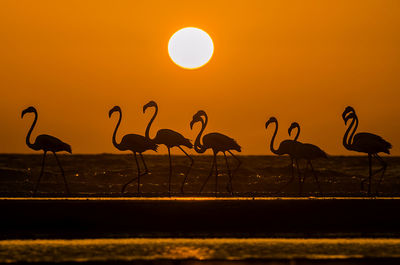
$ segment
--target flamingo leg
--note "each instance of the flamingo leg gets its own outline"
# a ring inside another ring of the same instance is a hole
[[[135,180],[137,179],[138,181],[138,195],[140,192],[140,178],[141,174],[140,173],[140,169],[136,154],[136,152],[133,152],[137,168],[137,177],[132,178],[130,181],[123,185],[121,192],[122,193],[124,193],[127,186]]]
[[[179,149],[188,157],[191,162],[190,161],[190,165],[185,174],[184,180],[183,180],[181,188],[181,192],[184,193],[184,185],[186,181],[188,175],[191,170],[192,166],[193,166],[194,162],[193,158],[185,151],[184,150],[182,147],[178,146]]]
[[[302,192],[302,189],[304,181],[302,181],[300,168],[299,166],[298,159],[294,160],[296,161],[296,166],[298,171],[299,187],[299,194],[303,193]]]
[[[318,187],[319,190],[322,194],[322,192],[318,178],[317,174],[316,174],[312,164],[311,160],[308,160],[308,164],[309,164],[314,177]]]
[[[236,160],[237,160],[238,164],[234,170],[233,169],[233,173],[234,173],[238,170],[242,163],[242,161],[230,151],[228,149],[228,151],[232,157]]]
[[[242,161],[230,151],[228,149],[228,151],[231,155],[238,163],[236,167],[233,171],[233,173],[230,181],[231,191],[233,194],[233,185],[232,187],[233,174],[237,173],[236,172],[240,167],[242,163]]]
[[[218,174],[217,161],[217,157],[215,153],[215,174],[216,178],[215,187],[215,196],[217,196],[218,190]]]
[[[139,153],[140,156],[145,169],[145,172],[140,175],[142,176],[148,174],[149,171],[146,164],[143,156],[142,153]]]
[[[291,161],[290,168],[291,166],[291,176],[290,180],[281,187],[278,191],[280,192],[290,184],[294,179],[294,169],[293,165],[294,161],[293,157],[290,157]]]
[[[378,189],[379,189],[385,173],[387,167],[387,163],[377,154],[375,154],[374,157],[382,164],[382,168],[377,170],[373,173],[376,174],[382,171],[382,173],[377,184],[376,192],[378,195]]]
[[[216,155],[214,152],[214,155],[211,169],[208,176],[207,177],[206,181],[203,184],[199,192],[200,193],[201,193],[205,186],[212,174],[214,169],[214,166],[216,162]]]
[[[168,186],[168,193],[170,197],[171,194],[171,185],[172,169],[172,163],[171,158],[170,149],[171,148],[167,147],[168,151],[169,163],[169,171]]]
[[[224,154],[227,170],[229,178],[229,181],[227,185],[227,190],[233,197],[232,182],[232,177],[231,170],[230,170],[228,161],[225,151]]]
[[[35,195],[38,189],[41,178],[44,172],[45,163],[46,155],[47,152],[45,150],[42,158],[42,164],[41,171],[39,176],[34,190],[34,193]]]
[[[62,167],[60,162],[56,154],[56,152],[53,152],[54,155],[56,159],[58,165],[61,171],[62,176],[64,181],[66,192],[67,194],[71,194],[70,193],[68,185],[64,172],[63,167]]]
[[[368,195],[372,194],[371,193],[371,186],[372,170],[372,158],[371,154],[368,154],[369,166],[369,170],[368,185]]]

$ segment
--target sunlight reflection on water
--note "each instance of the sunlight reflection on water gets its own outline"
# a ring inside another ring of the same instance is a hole
[[[144,238],[140,239],[88,239],[66,240],[6,240],[0,241],[0,262],[53,262],[86,261],[135,260],[156,260],[160,259],[181,260],[185,259],[206,260],[234,260],[257,259],[330,259],[361,258],[400,258],[400,239],[230,239],[221,238],[215,239],[180,239],[169,238],[155,239]]]

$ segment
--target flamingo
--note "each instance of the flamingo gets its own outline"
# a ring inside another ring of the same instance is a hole
[[[271,152],[275,154],[280,156],[283,155],[289,155],[289,156],[291,160],[291,172],[292,176],[290,180],[280,189],[282,189],[292,182],[294,178],[294,170],[293,163],[295,159],[296,159],[296,165],[298,170],[299,184],[300,185],[301,180],[299,172],[298,162],[296,158],[295,155],[295,149],[298,144],[297,140],[299,136],[300,131],[300,127],[296,127],[291,128],[293,127],[292,126],[298,123],[293,123],[289,130],[290,131],[294,128],[298,129],[297,135],[295,136],[294,140],[283,140],[279,145],[278,149],[274,149],[274,142],[278,129],[278,122],[276,118],[275,117],[271,117],[265,124],[265,128],[268,129],[268,127],[271,123],[275,123],[275,130],[270,143],[270,148]]]
[[[313,144],[297,142],[300,144],[297,144],[295,149],[294,150],[294,156],[298,159],[302,159],[306,160],[306,163],[307,167],[310,166],[312,172],[317,184],[319,190],[321,191],[321,188],[319,182],[318,177],[315,172],[312,164],[312,160],[318,159],[321,158],[327,158],[327,156],[325,152],[317,146]],[[297,123],[292,123],[290,127],[288,132],[290,137],[292,129],[296,128],[298,129],[297,134],[298,135],[300,131],[300,125]],[[304,183],[305,177],[304,177],[302,182]]]
[[[63,169],[59,160],[56,154],[58,152],[65,151],[72,154],[71,146],[68,144],[63,142],[57,138],[49,135],[44,134],[37,136],[34,143],[30,143],[30,137],[33,130],[36,124],[38,117],[37,110],[31,106],[22,111],[21,118],[23,118],[25,114],[30,113],[34,113],[35,117],[26,137],[26,143],[28,147],[36,151],[43,150],[43,154],[41,171],[34,190],[35,195],[37,191],[44,171],[45,164],[45,160],[47,152],[52,152],[54,155],[61,172],[64,181],[66,193],[68,194],[70,193],[66,178]]]
[[[116,138],[116,134],[121,122],[122,116],[122,112],[120,106],[114,106],[109,112],[109,119],[115,111],[119,113],[119,119],[115,128],[112,138],[112,143],[118,150],[123,151],[128,151],[128,150],[133,152],[137,168],[137,176],[122,186],[121,194],[122,192],[123,194],[127,186],[137,178],[137,191],[140,195],[140,177],[148,174],[148,169],[144,159],[142,153],[148,150],[158,151],[157,150],[158,145],[151,140],[141,135],[135,134],[130,134],[124,135],[120,143],[117,143]],[[136,153],[139,154],[145,169],[145,172],[141,173]]]
[[[159,129],[156,135],[152,140],[149,135],[150,131],[150,128],[158,113],[158,106],[155,101],[151,101],[143,106],[143,113],[145,113],[146,109],[150,107],[154,107],[155,111],[152,117],[147,126],[145,133],[145,137],[151,140],[157,144],[162,144],[166,146],[168,150],[169,162],[169,170],[168,189],[169,195],[171,192],[171,184],[172,168],[172,164],[170,152],[170,149],[174,147],[178,147],[186,156],[190,161],[190,165],[186,172],[181,188],[181,192],[184,193],[184,184],[189,173],[193,165],[194,161],[193,158],[180,146],[184,146],[190,149],[194,147],[193,146],[189,139],[186,138],[181,134],[175,131],[168,129]]]
[[[390,150],[392,147],[392,145],[381,137],[377,135],[370,133],[366,133],[364,132],[355,134],[358,126],[358,118],[355,111],[353,107],[347,106],[342,115],[342,117],[346,125],[349,119],[352,120],[344,135],[343,140],[343,144],[346,149],[352,151],[360,152],[368,154],[369,167],[368,186],[368,195],[372,194],[371,193],[371,180],[372,176],[382,171],[382,174],[380,178],[378,184],[378,188],[381,183],[385,172],[387,167],[386,163],[378,154],[382,152],[390,155]],[[383,166],[381,168],[372,173],[372,156]],[[363,190],[363,185],[366,180],[365,178],[361,183],[361,187]],[[352,130],[350,136],[348,136],[351,130]]]
[[[190,128],[193,129],[193,125],[198,122],[201,122],[202,127],[195,141],[194,148],[197,153],[204,153],[208,149],[212,149],[213,153],[213,160],[211,169],[208,176],[206,180],[201,187],[200,192],[201,193],[212,174],[215,165],[215,174],[216,178],[215,187],[215,195],[218,191],[218,177],[217,158],[217,154],[221,151],[224,155],[227,169],[229,177],[229,182],[227,186],[227,190],[233,195],[232,180],[232,175],[230,170],[226,153],[227,151],[236,161],[237,159],[238,164],[234,171],[238,170],[242,162],[230,151],[234,150],[241,153],[241,148],[235,140],[225,135],[218,133],[211,133],[207,134],[202,137],[203,144],[201,144],[201,138],[202,134],[206,127],[208,122],[208,117],[204,110],[200,110],[194,115],[192,120],[190,123]]]

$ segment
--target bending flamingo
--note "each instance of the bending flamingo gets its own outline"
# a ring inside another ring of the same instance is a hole
[[[170,149],[174,147],[178,147],[188,158],[190,161],[190,165],[185,174],[184,180],[182,181],[181,191],[183,194],[184,184],[189,173],[193,165],[194,161],[193,158],[180,146],[184,146],[190,149],[194,147],[193,146],[189,139],[186,138],[181,134],[175,131],[168,129],[159,129],[155,137],[156,138],[151,139],[149,134],[150,132],[150,128],[158,113],[158,106],[155,101],[151,101],[143,106],[143,113],[145,113],[146,109],[150,107],[154,107],[155,111],[151,119],[148,124],[146,129],[145,136],[148,139],[150,139],[157,144],[162,144],[166,146],[168,150],[169,162],[169,170],[168,189],[169,195],[171,192],[171,185],[172,167],[172,163],[171,158]]]
[[[40,183],[41,178],[44,172],[45,162],[47,152],[52,152],[54,155],[61,172],[64,181],[66,193],[69,194],[69,188],[65,176],[64,171],[58,158],[56,154],[58,152],[65,151],[72,154],[71,146],[52,136],[44,134],[37,136],[34,143],[30,143],[30,137],[33,130],[36,124],[38,117],[37,110],[33,107],[29,107],[22,111],[21,118],[23,118],[26,113],[34,113],[35,117],[26,137],[26,143],[28,147],[36,151],[43,150],[43,154],[41,171],[34,190],[34,194],[36,194],[38,188]]]
[[[294,128],[298,129],[297,135],[295,136],[294,140],[283,140],[279,145],[278,149],[274,149],[274,142],[278,129],[278,122],[276,118],[275,117],[271,117],[265,124],[265,128],[268,129],[268,127],[271,123],[275,123],[275,130],[270,142],[270,148],[271,152],[275,154],[280,156],[283,155],[289,155],[289,156],[291,160],[291,172],[292,176],[290,180],[280,189],[282,189],[292,182],[294,178],[294,172],[293,161],[296,160],[296,165],[298,170],[299,186],[301,182],[300,174],[297,159],[295,151],[296,147],[296,146],[300,144],[297,140],[299,136],[300,131],[300,127],[294,127],[292,128],[293,125],[298,123],[293,123],[289,130],[290,131]]]
[[[122,112],[120,106],[115,106],[109,111],[109,115],[110,119],[114,112],[119,112],[119,119],[115,128],[112,138],[112,143],[118,150],[123,151],[129,151],[133,152],[137,168],[137,177],[130,180],[130,181],[123,185],[121,192],[124,193],[127,186],[137,178],[137,191],[140,195],[140,177],[148,174],[148,169],[144,160],[142,153],[149,150],[157,151],[157,144],[143,136],[136,134],[130,134],[124,135],[120,143],[117,143],[116,138],[116,134],[121,122],[122,116]],[[141,173],[136,153],[138,153],[140,156],[146,172]]]
[[[347,106],[342,115],[343,119],[346,125],[349,119],[352,120],[344,135],[343,140],[343,144],[346,149],[352,151],[360,152],[368,154],[369,166],[368,189],[368,194],[371,195],[371,180],[372,176],[382,171],[382,174],[380,178],[378,184],[378,188],[382,181],[387,165],[385,161],[377,154],[381,152],[389,154],[392,147],[392,145],[381,137],[377,135],[369,133],[364,132],[355,134],[358,126],[358,118],[355,111],[353,107]],[[372,157],[376,158],[378,162],[381,162],[382,167],[373,173],[372,170]],[[365,178],[361,183],[361,188],[363,188],[363,184],[366,180]],[[350,136],[348,136],[351,130],[352,130]]]
[[[294,156],[298,159],[302,159],[306,160],[307,166],[307,167],[310,166],[312,172],[316,182],[319,190],[321,191],[320,183],[319,182],[318,177],[315,172],[312,164],[312,160],[318,159],[321,158],[327,158],[327,156],[325,152],[317,146],[312,144],[307,143],[303,143],[297,142],[300,143],[296,145],[295,152]],[[298,130],[298,135],[300,131],[300,127],[298,123],[292,123],[291,127],[290,127],[288,132],[290,137],[292,129],[297,128]],[[305,177],[303,177],[303,179],[302,183],[304,183]]]
[[[241,166],[241,162],[230,150],[235,150],[241,153],[241,148],[235,140],[225,135],[218,133],[210,133],[203,136],[202,140],[204,144],[201,144],[201,138],[202,134],[206,127],[208,122],[208,117],[204,110],[200,110],[194,115],[192,120],[190,124],[191,130],[194,124],[201,121],[202,127],[195,141],[194,148],[197,153],[204,153],[208,149],[213,149],[213,161],[211,169],[208,176],[206,180],[201,187],[200,192],[202,191],[212,174],[215,165],[215,174],[216,178],[215,189],[215,195],[218,191],[218,179],[217,158],[217,154],[221,151],[224,155],[227,169],[229,177],[229,182],[227,186],[227,190],[233,195],[232,180],[232,175],[230,170],[226,153],[227,151],[235,159],[237,160],[238,164],[234,171],[234,172]]]

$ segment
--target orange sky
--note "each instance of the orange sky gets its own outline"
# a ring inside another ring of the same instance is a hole
[[[288,138],[287,129],[292,121],[298,121],[302,127],[300,140],[316,144],[330,154],[355,154],[344,149],[341,142],[345,129],[341,114],[347,104],[356,108],[360,122],[359,130],[377,133],[393,144],[392,154],[400,155],[400,67],[400,1],[347,1],[98,1],[55,1],[1,0],[0,5],[0,112],[0,152],[31,152],[25,144],[25,137],[33,117],[20,118],[21,111],[29,105],[37,106],[40,120],[32,136],[43,133],[54,135],[71,144],[74,153],[119,152],[112,146],[111,137],[117,118],[108,119],[108,111],[113,105],[120,104],[124,115],[119,137],[127,133],[144,133],[150,114],[142,115],[142,106],[150,100],[157,100],[160,110],[152,131],[153,136],[158,128],[171,128],[194,140],[199,128],[191,131],[188,124],[196,110],[203,109],[209,114],[209,125],[205,132],[219,131],[234,138],[242,145],[244,154],[271,154],[268,145],[272,132],[264,129],[265,122],[272,114],[278,118],[281,129],[278,133],[278,141]],[[199,27],[209,33],[215,44],[214,56],[206,66],[197,70],[187,70],[177,67],[168,57],[167,44],[171,35],[180,28],[189,26]]]

